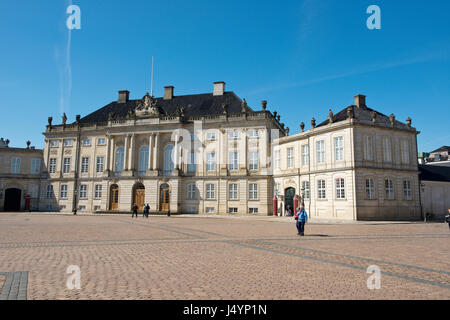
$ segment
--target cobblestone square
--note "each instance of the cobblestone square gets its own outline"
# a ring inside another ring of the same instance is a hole
[[[35,299],[282,299],[450,299],[450,231],[445,223],[412,223],[366,222],[325,224],[320,222],[307,224],[305,237],[299,237],[293,220],[269,217],[251,217],[151,216],[147,219],[121,215],[66,215],[34,213],[1,213],[0,218],[0,296],[4,299]],[[69,265],[79,266],[81,289],[68,290],[66,283],[71,275],[66,272]],[[368,290],[367,281],[372,274],[366,271],[371,265],[379,266],[381,273],[381,289]]]

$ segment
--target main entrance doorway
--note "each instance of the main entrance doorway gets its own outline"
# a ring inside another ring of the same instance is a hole
[[[133,188],[133,203],[137,205],[138,209],[138,211],[143,211],[143,210],[145,203],[145,188],[142,184],[138,183]]]
[[[170,196],[169,189],[169,185],[165,184],[162,184],[160,187],[160,211],[169,211]]]
[[[119,198],[119,188],[117,184],[113,184],[110,188],[110,210],[118,210]]]
[[[290,188],[285,189],[285,213],[289,212],[288,211],[293,215],[295,210],[293,205],[294,203],[293,199],[295,195],[295,188],[290,187]]]
[[[7,211],[20,211],[21,193],[22,193],[20,189],[12,188],[5,190],[5,195],[4,210]]]

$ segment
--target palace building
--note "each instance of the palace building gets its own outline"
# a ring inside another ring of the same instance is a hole
[[[172,86],[165,87],[164,97],[156,98],[147,93],[142,99],[130,100],[128,91],[119,91],[118,99],[84,117],[77,116],[75,123],[68,123],[65,114],[61,124],[53,124],[50,117],[45,133],[45,146],[43,156],[48,178],[41,182],[40,210],[106,212],[129,212],[135,202],[140,209],[148,202],[151,212],[215,214],[244,214],[267,215],[278,214],[285,215],[285,209],[303,202],[312,218],[356,220],[367,219],[417,219],[421,217],[418,178],[416,131],[409,118],[405,123],[397,122],[394,115],[386,116],[366,106],[364,96],[356,95],[354,104],[335,114],[330,111],[329,119],[316,126],[314,118],[308,131],[302,122],[300,134],[290,135],[276,112],[267,111],[267,102],[263,101],[260,110],[253,110],[233,92],[225,91],[225,82],[215,82],[212,93],[176,96]]]

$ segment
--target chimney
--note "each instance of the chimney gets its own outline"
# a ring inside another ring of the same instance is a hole
[[[354,96],[355,98],[355,105],[358,107],[366,107],[365,98],[367,97],[364,95],[358,94]]]
[[[225,82],[221,81],[217,81],[219,82],[214,82],[214,85],[213,96],[223,95],[225,91]]]
[[[120,90],[122,91],[119,91],[118,103],[124,103],[128,102],[129,98],[129,91],[125,90]]]
[[[164,95],[163,99],[165,100],[169,100],[173,99],[173,95],[174,87],[172,86],[165,86],[164,89]]]

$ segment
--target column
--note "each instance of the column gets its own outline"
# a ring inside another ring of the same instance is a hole
[[[158,151],[159,143],[159,133],[156,133],[155,140],[154,152],[153,163],[153,169],[155,170],[159,170],[159,160],[158,162],[159,155]]]
[[[110,159],[111,149],[110,151],[111,145],[111,138],[108,134],[107,137],[107,145],[106,149],[105,164],[104,171],[109,171],[110,167]]]
[[[115,146],[115,139],[113,135],[110,139],[110,156],[109,165],[109,169],[111,172],[114,171],[115,167],[114,169]]]
[[[128,166],[128,162],[129,146],[128,140],[129,135],[127,134],[125,135],[124,152],[124,170],[127,170]]]
[[[128,170],[130,170],[134,169],[134,163],[135,145],[135,135],[134,132],[131,136],[131,141],[130,146],[129,157]]]
[[[153,134],[150,134],[149,136],[149,140],[148,151],[149,149],[148,158],[148,169],[149,171],[153,169],[152,157],[153,141]]]

